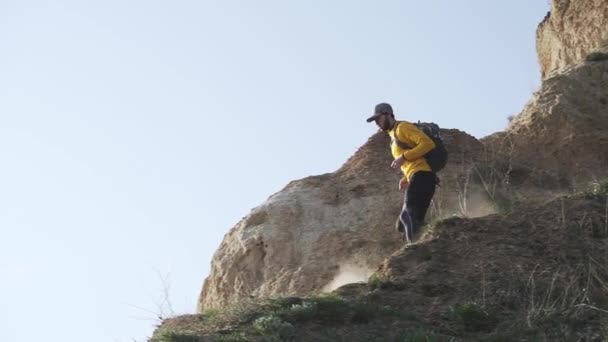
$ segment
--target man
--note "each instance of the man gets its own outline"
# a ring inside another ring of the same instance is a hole
[[[392,107],[387,103],[381,103],[375,106],[374,114],[368,118],[367,122],[375,121],[376,125],[382,130],[388,133],[392,140],[391,145],[391,150],[394,160],[391,165],[392,168],[400,168],[404,175],[399,184],[399,191],[406,189],[403,208],[396,223],[396,228],[402,235],[405,241],[412,243],[414,239],[424,221],[428,207],[434,194],[437,181],[437,177],[423,156],[435,148],[435,142],[415,125],[406,121],[396,121]]]

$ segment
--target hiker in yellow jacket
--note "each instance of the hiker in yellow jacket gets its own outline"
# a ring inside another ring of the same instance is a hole
[[[425,216],[435,191],[437,177],[423,156],[435,148],[435,143],[426,134],[413,124],[406,121],[396,121],[391,105],[387,103],[381,103],[375,106],[374,114],[368,118],[366,122],[375,122],[380,129],[388,133],[391,138],[391,150],[394,160],[391,165],[392,168],[400,168],[404,175],[398,186],[399,190],[406,189],[403,208],[396,222],[396,228],[407,242],[413,242],[415,237],[424,221]]]

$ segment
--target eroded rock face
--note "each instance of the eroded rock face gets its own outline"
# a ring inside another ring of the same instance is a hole
[[[543,80],[556,73],[563,71],[566,67],[582,60],[595,49],[608,43],[608,2],[604,0],[552,0],[551,10],[538,27],[536,38],[537,51]]]
[[[392,158],[388,147],[390,142],[386,133],[380,132],[372,136],[337,172],[295,180],[254,210],[228,232],[213,258],[210,275],[205,281],[199,300],[199,311],[223,306],[251,296],[260,297],[279,295],[306,295],[341,285],[335,281],[342,273],[355,272],[345,277],[345,282],[365,280],[378,265],[401,245],[393,225],[402,205],[402,193],[396,189],[401,173],[390,168]],[[443,135],[453,159],[442,173],[445,177],[437,196],[435,206],[451,213],[459,204],[449,202],[447,194],[452,191],[450,174],[460,172],[463,162],[471,160],[482,148],[481,143],[471,136],[457,130],[446,130]]]
[[[516,159],[521,163],[558,175],[573,184],[608,176],[608,60],[597,62],[583,62],[566,68],[564,72],[545,80],[540,90],[535,93],[520,115],[514,118],[506,133],[513,143]]]

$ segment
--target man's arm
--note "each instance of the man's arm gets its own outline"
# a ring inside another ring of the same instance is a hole
[[[411,149],[410,149],[403,153],[404,158],[409,161],[412,161],[420,158],[430,151],[435,148],[435,143],[423,132],[415,126],[411,124],[403,124],[398,127],[396,134],[399,136],[396,138],[401,138],[402,141],[409,140],[413,141],[416,145]]]

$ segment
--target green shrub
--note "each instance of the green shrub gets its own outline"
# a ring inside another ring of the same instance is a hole
[[[270,339],[279,341],[288,337],[294,331],[293,325],[289,323],[284,321],[279,317],[273,314],[273,315],[264,316],[260,317],[254,321],[253,326],[257,333]]]
[[[293,306],[294,305],[298,305],[303,303],[302,299],[298,297],[280,297],[278,298],[273,298],[269,300],[270,305],[271,309],[276,310],[287,309]]]
[[[351,323],[366,323],[375,318],[382,315],[396,314],[390,308],[380,306],[363,299],[348,301],[334,294],[325,294],[320,296],[304,299],[302,304],[296,304],[287,309],[283,309],[273,312],[276,316],[285,321],[292,323],[304,322],[313,320],[324,325]]]
[[[316,319],[322,322],[331,324],[332,323],[344,323],[349,315],[350,309],[348,303],[342,298],[334,294],[328,294],[312,298],[309,300],[317,306]]]
[[[431,332],[426,331],[423,329],[418,329],[416,330],[415,330],[403,337],[398,341],[403,342],[435,342],[436,340],[435,334]]]
[[[292,305],[289,309],[283,310],[280,314],[284,319],[292,323],[299,322],[307,321],[312,319],[317,315],[318,307],[316,303],[308,301],[301,304],[296,304]]]
[[[463,326],[465,330],[474,332],[477,331],[487,331],[492,329],[496,324],[496,320],[475,303],[466,303],[464,304],[459,304],[455,305],[451,308],[452,312],[456,318]]]
[[[217,317],[221,313],[219,309],[208,309],[202,313],[203,317],[208,320],[211,320]]]
[[[372,274],[368,279],[368,284],[370,288],[375,289],[382,288],[386,288],[388,283],[388,281],[383,277],[376,274]]]

